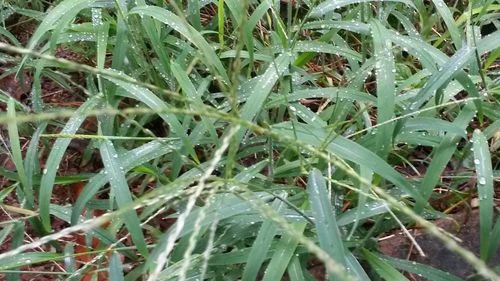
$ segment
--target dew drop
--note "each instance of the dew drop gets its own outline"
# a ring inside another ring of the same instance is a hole
[[[479,184],[483,185],[486,184],[486,179],[484,177],[480,177],[478,181],[479,183]]]

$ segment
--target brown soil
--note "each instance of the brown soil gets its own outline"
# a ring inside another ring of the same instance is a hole
[[[426,256],[420,256],[412,245],[409,239],[401,232],[396,232],[379,242],[380,251],[386,255],[402,259],[405,259],[432,266],[460,277],[465,278],[474,273],[473,268],[460,257],[443,246],[442,242],[433,236],[428,234],[423,230],[417,229],[412,231],[413,236],[422,249]],[[463,241],[460,245],[479,256],[479,211],[477,209],[470,211],[465,210],[458,213],[449,215],[447,218],[437,220],[433,223]],[[500,265],[500,252],[497,252],[490,262],[490,266],[496,266]],[[411,280],[427,280],[415,275],[411,275]]]

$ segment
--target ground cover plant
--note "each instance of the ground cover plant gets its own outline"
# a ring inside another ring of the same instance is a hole
[[[500,280],[498,265],[494,261],[500,242],[500,222],[497,216],[500,132],[499,104],[500,2],[492,0],[394,0],[390,1],[348,0],[149,0],[0,1],[0,125],[1,135],[0,168],[0,280],[466,280]],[[412,234],[414,229],[422,229],[474,269],[467,277],[412,260],[387,256],[379,249],[378,240],[395,230],[402,231],[417,254],[426,254]],[[477,209],[479,246],[477,254],[432,222],[467,209]]]

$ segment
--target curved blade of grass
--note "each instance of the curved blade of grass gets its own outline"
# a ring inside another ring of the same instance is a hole
[[[361,178],[365,179],[365,183],[358,180],[356,184],[361,192],[358,192],[357,197],[358,195],[357,202],[357,207],[349,210],[355,213],[354,223],[347,237],[347,240],[351,240],[352,236],[356,230],[361,217],[366,215],[366,212],[371,203],[367,203],[367,194],[369,194],[370,188],[369,183],[373,183],[373,175],[372,171],[364,166],[359,166],[359,174]],[[371,215],[374,213],[370,210],[369,214]]]
[[[25,156],[24,165],[26,173],[27,181],[27,190],[24,191],[33,190],[33,183],[34,179],[33,178],[35,173],[39,173],[38,147],[41,134],[45,131],[47,125],[46,121],[38,125],[38,127],[32,137]],[[35,206],[33,201],[30,202],[30,196],[26,195],[27,196],[28,204],[31,204],[31,206]],[[31,196],[34,197],[34,194]]]
[[[135,99],[143,103],[152,108],[158,109],[159,108],[168,108],[171,106],[159,98],[152,92],[146,88],[116,79],[115,78],[105,77],[108,80],[114,83],[125,91],[124,94],[128,97]],[[171,114],[159,113],[158,115],[169,124],[173,133],[177,136],[181,138],[186,148],[195,161],[199,162],[197,155],[194,150],[193,145],[187,135],[184,128],[175,115]]]
[[[159,32],[155,22],[152,18],[147,17],[143,17],[141,20],[142,25],[148,37],[151,42],[151,46],[156,53],[158,57],[163,71],[168,73],[169,67],[170,69],[169,62],[168,48],[166,48],[164,42],[162,42],[161,33]],[[146,1],[144,0],[136,0],[137,6],[146,6]],[[126,10],[126,3],[125,0],[123,5]],[[140,40],[143,38],[139,38],[136,40]],[[198,16],[199,16],[199,11],[197,12]],[[127,18],[125,16],[125,21]]]
[[[321,172],[314,168],[309,174],[307,189],[308,194],[313,217],[315,218],[315,225],[317,230],[320,247],[332,257],[335,261],[344,266],[346,266],[345,250],[340,231],[337,224],[335,212],[330,203],[325,181]],[[335,276],[328,274],[328,280],[335,280],[341,276]]]
[[[337,21],[324,20],[320,21],[307,22],[303,25],[303,29],[341,29],[362,34],[369,34],[371,29],[369,25],[361,22],[341,21]]]
[[[246,46],[247,46],[248,54],[250,60],[249,71],[253,68],[254,60],[255,56],[254,55],[254,44],[253,31],[258,23],[267,11],[271,6],[271,1],[262,1],[255,9],[252,14],[245,23],[244,28],[244,32],[243,34]]]
[[[420,146],[425,146],[436,147],[443,141],[443,137],[429,134],[426,132],[406,132],[404,131],[399,133],[395,140],[396,144],[406,144]]]
[[[242,21],[241,14],[245,12],[243,2],[238,0],[224,0],[223,3],[225,3],[233,15],[233,17],[238,26],[235,27],[239,27],[241,25]]]
[[[186,70],[182,69],[180,65],[176,62],[175,61],[171,63],[171,67],[172,73],[175,77],[179,84],[179,85],[184,93],[187,97],[189,99],[193,100],[198,100],[199,96],[195,87],[189,78],[186,72]]]
[[[430,197],[434,188],[438,184],[441,175],[444,169],[457,148],[456,145],[461,137],[454,134],[447,134],[441,143],[435,148],[434,148],[432,153],[433,157],[432,161],[428,168],[424,177],[420,184],[419,189],[425,201],[417,202],[415,206],[415,212],[419,213],[424,209],[424,204]],[[462,109],[462,110],[453,122],[456,127],[463,128],[465,129],[475,114],[472,104],[467,104]]]
[[[353,59],[357,61],[361,61],[362,57],[359,53],[353,50],[346,48],[335,46],[331,44],[321,42],[317,41],[299,41],[293,46],[293,51],[300,52],[305,52],[322,53],[333,54]]]
[[[214,222],[217,219],[221,220],[229,218],[236,215],[249,212],[251,209],[251,203],[250,203],[239,198],[232,196],[229,195],[225,196],[218,196],[213,198],[215,202],[220,200],[222,205],[217,206],[215,203],[206,210],[207,218],[202,223],[203,227],[207,226]],[[183,229],[179,236],[180,237],[187,235],[193,231],[195,221],[197,216],[201,209],[195,209],[192,213],[187,219]],[[266,193],[256,194],[261,200],[268,200],[272,197]],[[170,230],[166,233],[168,234],[172,231]]]
[[[392,33],[391,40],[396,44],[400,45],[404,50],[417,57],[427,69],[435,71],[436,67],[436,63],[440,66],[440,70],[435,72],[433,76],[436,81],[443,84],[447,82],[446,80],[440,81],[439,77],[445,72],[449,73],[443,76],[444,79],[448,74],[450,79],[454,77],[472,97],[480,97],[478,90],[474,83],[471,79],[463,70],[459,70],[458,64],[462,64],[460,61],[456,62],[447,57],[444,53],[423,41],[418,37],[406,36],[402,36],[393,31],[388,32]],[[433,93],[444,85],[437,86],[432,92],[424,91],[431,81],[429,80],[427,85],[418,94],[429,95],[422,101],[418,100],[423,96],[417,96],[416,101],[409,106],[407,112],[412,112],[422,105],[431,97],[436,93]],[[475,100],[474,102],[479,112],[481,119],[482,109],[482,104],[479,100]],[[465,52],[470,54],[466,56],[472,56],[476,53],[469,49],[470,50]],[[444,70],[445,65],[454,68]],[[467,46],[459,50],[464,52],[468,47]],[[432,106],[432,102],[429,101],[429,106]],[[439,95],[436,101],[437,103],[439,100]],[[457,56],[457,52],[454,56]]]
[[[364,281],[368,281],[372,280],[370,278],[365,271],[365,270],[361,265],[357,259],[352,253],[353,252],[347,252],[346,258],[347,264],[353,274],[357,279],[355,280]]]
[[[381,260],[399,269],[404,271],[413,273],[418,275],[429,280],[436,281],[462,281],[464,280],[448,272],[445,272],[430,266],[410,261],[406,260],[398,259],[393,257],[387,256],[379,256],[380,260]]]
[[[50,215],[50,203],[56,174],[60,163],[71,140],[70,138],[57,138],[47,159],[40,184],[39,199],[40,217],[44,228],[47,232],[51,230]],[[72,118],[68,121],[63,129],[60,133],[63,134],[75,134],[78,129],[86,118],[86,113],[98,105],[102,100],[98,97],[93,97],[88,100],[79,107],[75,112]]]
[[[242,276],[242,281],[251,281],[256,280],[260,269],[267,255],[269,249],[278,229],[276,225],[270,220],[265,220],[262,225],[257,236],[254,241],[245,266]],[[277,199],[272,203],[271,207],[279,212],[284,206],[283,201]],[[283,193],[280,197],[285,195]]]
[[[488,250],[488,254],[486,259],[487,263],[497,252],[497,250],[500,246],[500,239],[497,238],[500,237],[500,217],[497,217],[496,222],[491,232],[490,237],[490,246]]]
[[[420,194],[404,179],[402,175],[397,172],[388,164],[374,153],[362,146],[341,136],[336,136],[326,147],[332,154],[352,162],[365,166],[393,183],[414,198],[418,202],[425,205],[425,202]],[[296,135],[298,141],[317,147],[322,147],[327,137],[327,133],[323,130],[316,128],[313,130],[303,124],[295,124],[295,135],[290,123],[287,122],[278,124],[272,126],[276,133],[284,135],[292,138]]]
[[[24,238],[25,226],[23,222],[21,221],[17,221],[13,223],[14,227],[10,243],[10,249],[13,250],[18,248],[22,246],[24,242]],[[8,273],[6,277],[7,281],[12,281],[19,280],[20,278],[20,273],[18,272],[10,272],[12,273]],[[24,260],[21,255],[17,255],[17,257],[21,258],[23,262],[27,263],[31,261],[29,260]],[[20,269],[19,267],[12,267],[12,271],[13,269],[15,271]],[[4,264],[4,259],[0,259],[0,264]],[[3,208],[7,207],[4,204]]]
[[[452,79],[457,72],[466,65],[475,54],[475,50],[469,46],[465,46],[456,53],[444,64],[440,67],[439,71],[431,76],[425,86],[419,93],[416,100],[410,105],[409,110],[416,110],[430,98],[436,94],[436,91],[442,87]]]
[[[233,179],[241,183],[247,183],[252,179],[265,168],[269,161],[268,159],[261,161],[251,166],[246,168],[241,172],[236,175],[235,175]]]
[[[488,142],[486,138],[480,130],[476,129],[473,134],[472,141],[474,153],[474,162],[476,170],[477,180],[477,186],[479,202],[480,236],[480,255],[481,259],[486,260],[490,246],[490,233],[493,227],[494,205],[494,195],[493,182],[492,165],[491,163],[492,159],[489,150]]]
[[[458,30],[458,25],[456,24],[452,14],[446,4],[443,0],[432,0],[437,11],[441,16],[446,25],[456,49],[461,49],[462,45],[462,35],[459,29]]]
[[[393,118],[395,114],[395,98],[396,94],[395,81],[395,74],[396,70],[395,66],[394,57],[392,53],[392,43],[383,25],[378,20],[373,20],[371,24],[374,49],[376,63],[377,101],[377,124],[381,124]],[[385,159],[392,148],[393,142],[393,134],[395,123],[391,122],[378,128],[376,136],[376,146],[378,154],[381,158]]]
[[[349,225],[347,224],[355,223],[359,220],[360,221],[372,217],[382,214],[386,213],[388,207],[386,203],[382,201],[371,201],[357,207],[349,210],[343,213],[338,215],[337,224],[340,226]]]
[[[2,230],[0,232],[0,244],[3,244],[5,240],[9,235],[13,229],[14,225],[15,224],[7,224],[9,225],[4,225]]]
[[[24,166],[22,152],[19,138],[19,134],[17,124],[15,121],[9,121],[8,124],[8,132],[10,145],[10,149],[13,161],[15,166],[25,195],[27,200],[32,208],[34,201],[34,196],[32,186],[28,184],[28,180],[26,174]],[[13,98],[10,98],[8,102],[7,111],[7,115],[11,120],[15,120],[16,115],[15,106],[15,102]]]
[[[311,89],[297,90],[289,94],[285,97],[281,95],[271,97],[265,107],[267,109],[284,105],[286,101],[290,102],[294,102],[299,101],[303,99],[318,98],[323,98],[342,101],[345,100],[363,102],[373,104],[376,102],[376,98],[372,96],[362,92],[356,90],[351,88],[345,88],[345,89],[333,87],[329,87],[327,88],[321,88]]]
[[[163,23],[169,26],[181,34],[197,47],[199,48],[204,59],[208,66],[214,69],[226,83],[229,79],[225,69],[214,50],[207,42],[202,35],[181,18],[169,11],[155,6],[139,6],[130,10],[129,14],[137,14],[145,16],[150,16]]]
[[[0,89],[0,102],[7,104],[8,102],[12,97],[10,94]],[[26,112],[30,110],[29,109],[27,106],[20,102],[16,100],[14,100],[16,108],[22,110]],[[1,60],[1,56],[0,58]],[[5,72],[4,73],[5,75]]]
[[[304,99],[323,98],[341,102],[345,100],[363,102],[371,104],[375,104],[376,98],[373,96],[350,87],[349,88],[328,87],[324,88],[316,88],[300,89],[296,90],[292,93],[288,93],[287,96],[281,95],[271,95],[268,100],[268,101],[264,106],[265,109],[281,106],[288,106],[287,102],[295,102]],[[242,104],[249,96],[249,91],[242,91],[238,98],[237,102]],[[221,104],[218,109],[223,110],[230,108],[230,104],[228,101]]]
[[[311,110],[305,106],[299,103],[295,103],[297,104],[291,104],[289,105],[289,109],[294,112],[294,114],[305,122],[313,126],[317,127],[322,128],[327,126],[327,123],[321,119],[318,115]]]
[[[397,18],[406,31],[410,36],[420,36],[414,25],[414,23],[405,15],[401,12],[395,9],[394,8],[391,12],[391,14]]]
[[[249,97],[240,112],[241,119],[245,121],[252,121],[260,110],[261,111],[264,104],[268,96],[279,77],[287,70],[291,61],[291,56],[285,53],[278,56],[273,63],[269,65],[265,73],[250,81],[246,84],[242,85],[241,90],[241,94],[245,94]],[[235,137],[235,143],[240,143],[245,133],[245,130],[240,130]]]
[[[125,280],[123,272],[123,266],[121,262],[120,258],[117,252],[115,251],[114,250],[111,256],[109,267],[109,280],[112,281],[123,281]]]
[[[198,227],[203,228],[209,226],[216,220],[222,221],[225,219],[244,213],[251,211],[253,206],[251,201],[247,201],[230,193],[225,193],[213,196],[213,203],[203,211],[206,213],[206,218]],[[166,243],[176,226],[177,222],[171,226],[169,230],[159,238],[159,241],[149,258],[147,262],[148,267],[155,264],[157,257],[164,248]],[[185,236],[193,231],[197,217],[202,208],[196,208],[190,213],[185,222],[182,230],[179,234],[179,238]],[[264,200],[266,201],[272,198],[272,196],[266,193],[254,193],[255,197],[259,197],[260,200]]]
[[[63,255],[59,253],[41,252],[30,252],[24,253],[11,257],[5,258],[0,260],[0,270],[6,270],[11,269],[16,267],[30,265],[45,262],[63,259]]]
[[[111,186],[112,192],[115,196],[118,208],[129,206],[133,202],[132,197],[125,175],[124,168],[118,159],[118,155],[114,148],[113,143],[109,140],[103,140],[100,146],[100,152],[107,177]],[[138,250],[144,257],[148,257],[148,251],[143,233],[140,225],[140,221],[135,210],[130,210],[122,217],[131,235],[133,241]]]
[[[403,281],[410,281],[406,277],[386,262],[374,254],[363,248],[363,255],[372,268],[375,270],[380,277],[386,280]]]
[[[360,3],[373,2],[381,2],[385,1],[390,2],[400,2],[405,4],[411,7],[415,7],[411,1],[407,0],[326,0],[314,7],[310,15],[312,17],[318,17],[348,5]]]
[[[175,150],[180,149],[180,143],[176,142],[172,143],[169,145],[159,141],[152,141],[125,153],[123,155],[119,155],[120,161],[123,167],[124,172],[127,172],[137,166]],[[72,226],[77,224],[81,213],[88,201],[96,194],[100,187],[104,186],[108,180],[105,174],[100,173],[91,178],[80,194],[73,206],[71,220]]]
[[[262,281],[268,281],[281,280],[281,279],[294,255],[294,254],[299,242],[297,238],[287,233],[282,235],[277,245],[274,253],[269,264],[266,269]],[[305,230],[307,223],[295,223],[297,224],[292,224],[292,228],[301,233]]]
[[[32,50],[36,48],[37,44],[39,44],[44,35],[54,27],[62,17],[74,17],[83,9],[90,7],[96,0],[65,0],[60,3],[51,10],[44,18],[41,24],[37,28],[31,36],[27,46],[27,48]],[[28,58],[28,55],[25,55],[19,65],[19,69],[23,69],[22,68]]]
[[[498,43],[500,40],[500,30],[498,30],[484,37],[480,40],[479,40],[477,44],[477,48],[479,53],[482,54],[492,51],[498,48]]]
[[[288,276],[290,279],[290,281],[306,281],[304,274],[305,269],[301,266],[300,261],[298,255],[295,255],[292,259],[288,266],[287,271]]]
[[[417,117],[415,118],[407,119],[404,123],[401,129],[400,133],[420,131],[426,131],[445,132],[452,133],[458,136],[465,138],[467,133],[465,130],[447,121],[440,119],[429,117]]]
[[[417,37],[400,35],[393,31],[389,30],[388,32],[392,34],[391,41],[395,44],[401,46],[404,50],[418,58],[424,67],[429,71],[433,72],[437,70],[436,63],[439,65],[444,64],[448,58],[447,56],[429,44]]]
[[[22,47],[21,44],[13,34],[6,29],[4,27],[0,26],[0,35],[2,35],[6,37],[11,43],[17,47]]]
[[[64,252],[64,269],[65,269],[67,273],[72,274],[76,271],[76,261],[75,254],[74,250],[75,244],[70,242],[71,243],[67,243],[64,247],[63,254]],[[70,281],[77,281],[77,278],[73,278],[71,277],[66,280]]]

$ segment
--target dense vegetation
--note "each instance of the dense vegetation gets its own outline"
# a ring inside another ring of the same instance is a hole
[[[62,0],[0,1],[0,89],[0,123],[2,132],[1,183],[0,277],[15,281],[23,277],[76,280],[205,280],[406,280],[415,276],[433,280],[462,280],[458,276],[413,261],[388,257],[378,250],[377,239],[398,228],[411,237],[410,228],[422,228],[471,265],[479,276],[489,280],[500,280],[490,262],[500,243],[500,221],[494,212],[499,173],[500,119],[499,102],[500,4],[493,0],[394,0],[390,1],[346,0],[184,0]],[[473,254],[431,221],[471,207],[479,207],[480,255]],[[321,265],[320,274],[311,271],[311,262]]]

